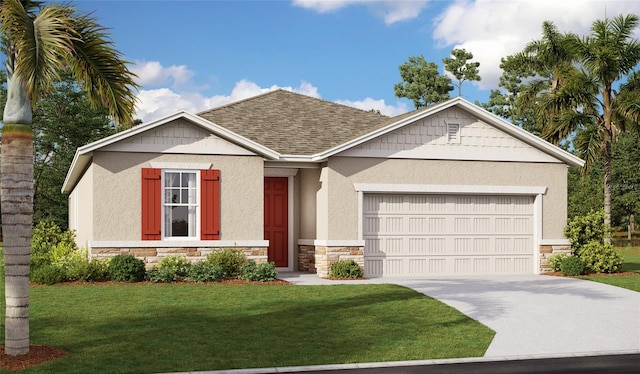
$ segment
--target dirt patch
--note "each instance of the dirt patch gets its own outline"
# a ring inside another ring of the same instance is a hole
[[[29,351],[26,355],[14,356],[6,355],[5,352],[4,345],[0,345],[0,368],[12,371],[18,371],[35,366],[63,357],[70,352],[57,348],[41,345],[30,345]]]

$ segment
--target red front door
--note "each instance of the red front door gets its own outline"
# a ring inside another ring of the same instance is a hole
[[[268,258],[268,262],[275,262],[276,267],[288,267],[288,178],[284,177],[267,177],[264,181],[264,239],[269,241]]]

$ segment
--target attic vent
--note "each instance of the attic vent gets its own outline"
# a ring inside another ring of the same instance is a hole
[[[458,124],[450,123],[448,124],[447,125],[447,139],[448,143],[460,143],[460,125]]]

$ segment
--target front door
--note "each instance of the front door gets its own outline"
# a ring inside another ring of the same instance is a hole
[[[264,239],[269,241],[268,258],[268,262],[275,262],[276,267],[288,267],[288,177],[266,177],[264,180]]]

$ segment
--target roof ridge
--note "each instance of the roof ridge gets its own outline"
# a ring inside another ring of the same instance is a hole
[[[277,88],[277,89],[258,94],[253,96],[242,99],[229,103],[216,107],[204,110],[195,114],[199,116],[207,113],[221,109],[226,108],[242,103],[265,96],[278,93],[284,93],[301,96],[306,98],[311,99],[325,103],[343,107],[352,110],[356,110],[360,111],[364,113],[373,113],[369,111],[344,104],[331,101],[320,98],[315,97],[283,88]],[[394,118],[381,113],[374,113],[383,117],[390,118]]]

